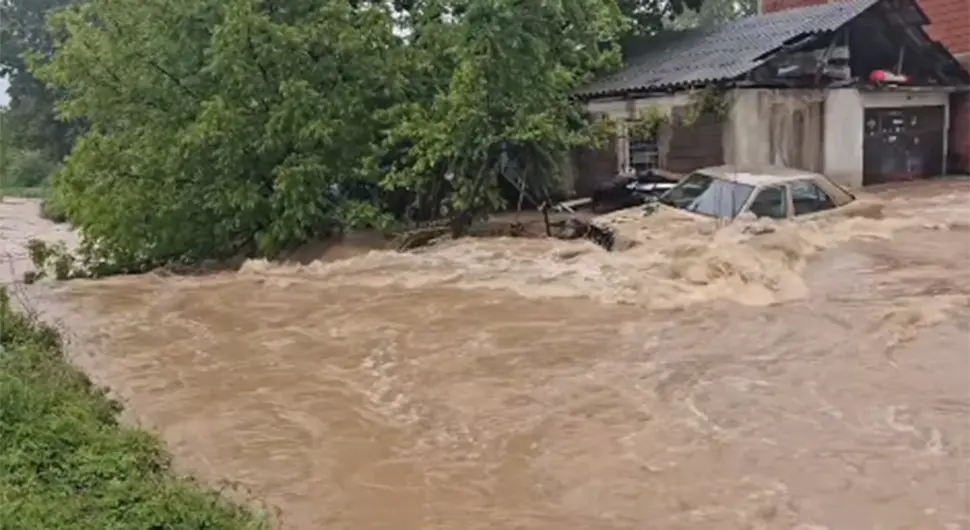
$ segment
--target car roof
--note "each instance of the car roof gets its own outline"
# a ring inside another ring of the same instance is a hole
[[[718,179],[728,180],[754,186],[766,185],[776,183],[800,180],[825,178],[824,176],[814,172],[772,165],[755,166],[723,165],[703,168],[696,171]]]

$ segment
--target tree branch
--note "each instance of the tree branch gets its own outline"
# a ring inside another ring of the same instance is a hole
[[[159,65],[154,61],[146,57],[143,57],[147,64],[176,84],[181,90],[192,97],[197,100],[201,100],[201,98],[186,86],[184,84],[180,79]]]
[[[272,88],[269,78],[269,75],[266,69],[260,61],[257,54],[251,38],[251,35],[247,27],[246,39],[248,48],[252,56],[254,64],[256,65],[260,72],[265,84],[268,90]],[[260,102],[268,114],[271,110],[268,103],[265,99],[261,98]]]

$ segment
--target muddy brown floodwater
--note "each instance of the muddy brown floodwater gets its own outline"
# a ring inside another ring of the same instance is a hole
[[[31,302],[68,328],[78,364],[125,399],[139,422],[160,432],[184,469],[209,480],[233,480],[282,510],[285,528],[377,530],[574,529],[947,529],[969,529],[970,393],[970,184],[959,181],[903,186],[879,193],[883,218],[841,216],[755,235],[733,228],[701,232],[672,223],[664,231],[644,232],[639,247],[611,255],[587,243],[501,239],[460,241],[412,254],[354,251],[301,266],[250,262],[241,271],[203,278],[140,276],[30,288]],[[24,204],[3,204],[3,235],[48,230]]]

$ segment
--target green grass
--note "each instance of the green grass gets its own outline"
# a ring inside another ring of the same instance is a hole
[[[264,521],[251,511],[229,503],[223,497],[191,480],[176,476],[159,441],[147,433],[118,423],[119,406],[90,384],[88,379],[64,359],[57,334],[12,309],[6,291],[0,288],[0,477],[0,530],[237,530],[266,528]]]

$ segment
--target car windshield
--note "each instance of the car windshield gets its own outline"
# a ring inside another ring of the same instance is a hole
[[[754,186],[716,178],[702,173],[693,173],[681,181],[658,199],[662,203],[680,209],[712,217],[732,218],[736,216],[754,190]]]

